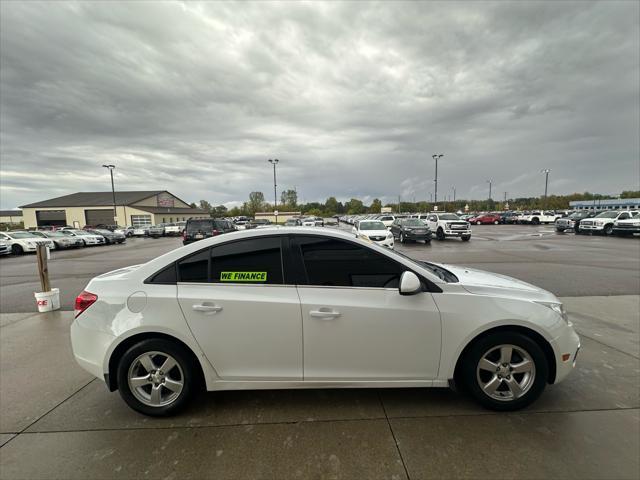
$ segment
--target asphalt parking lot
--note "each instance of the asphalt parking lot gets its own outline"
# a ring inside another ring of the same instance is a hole
[[[638,478],[640,474],[640,241],[636,238],[610,238],[556,234],[551,226],[473,226],[474,236],[468,244],[458,240],[397,246],[404,252],[421,259],[465,265],[510,275],[544,287],[562,298],[581,337],[583,347],[574,373],[563,383],[550,387],[534,405],[518,413],[502,414],[484,410],[461,395],[446,389],[397,389],[222,392],[202,394],[184,414],[170,419],[150,419],[129,410],[116,393],[108,393],[103,383],[82,371],[72,359],[67,332],[73,313],[34,314],[33,292],[38,286],[33,256],[0,259],[0,445],[0,478],[8,478],[390,478]],[[93,275],[144,261],[181,245],[179,238],[129,240],[126,245],[54,253],[50,265],[52,285],[62,289],[63,310],[71,310],[73,299]]]

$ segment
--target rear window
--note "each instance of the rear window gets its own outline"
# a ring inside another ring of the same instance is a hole
[[[214,220],[194,220],[188,222],[186,227],[188,232],[197,231],[206,231],[214,229]]]

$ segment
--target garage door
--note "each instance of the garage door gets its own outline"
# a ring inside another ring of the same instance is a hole
[[[114,225],[114,215],[112,209],[97,209],[91,210],[87,209],[85,212],[86,225],[92,226],[101,225]]]
[[[38,226],[66,226],[66,212],[63,210],[54,210],[52,211],[36,211],[36,218]]]

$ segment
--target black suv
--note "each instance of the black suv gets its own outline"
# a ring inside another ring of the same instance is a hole
[[[188,219],[183,234],[183,244],[186,245],[193,242],[237,230],[233,223],[227,220],[221,219],[212,219]]]
[[[423,240],[426,244],[430,244],[432,233],[429,227],[422,221],[416,218],[396,218],[389,229],[395,238],[401,242]]]

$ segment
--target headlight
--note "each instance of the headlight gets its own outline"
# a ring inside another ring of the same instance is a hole
[[[604,221],[601,220],[597,220],[596,219],[595,224],[599,226],[604,225]]]
[[[391,238],[393,237],[392,233],[388,232],[387,235],[387,239]]]
[[[568,316],[565,309],[563,304],[562,303],[540,302],[535,302],[547,307],[551,309],[555,312],[569,325],[571,325],[571,323],[568,318]]]
[[[32,247],[37,245],[33,242],[27,241],[29,242],[26,242],[29,247]]]

